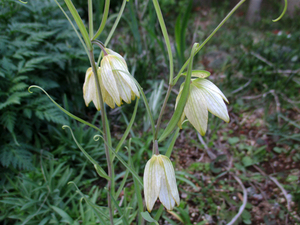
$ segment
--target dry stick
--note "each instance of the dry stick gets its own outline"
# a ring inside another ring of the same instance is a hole
[[[253,167],[259,171],[262,175],[268,178],[274,182],[281,190],[286,199],[287,203],[287,208],[290,213],[291,210],[290,205],[290,201],[288,197],[288,195],[286,191],[283,187],[277,180],[277,179],[271,176],[269,176],[258,167],[259,166],[253,165]]]
[[[239,208],[239,212],[234,217],[227,225],[233,225],[240,216],[244,210],[246,206],[247,202],[247,193],[246,189],[243,184],[242,182],[237,176],[233,175],[234,179],[239,183],[243,190],[243,203],[241,207]]]
[[[213,160],[217,158],[217,156],[211,151],[210,151],[208,147],[204,141],[202,137],[199,133],[198,131],[197,133],[198,139],[199,139],[201,143],[204,147],[207,153],[210,158],[211,159]]]
[[[240,46],[243,51],[248,54],[250,53],[252,55],[258,59],[265,63],[269,66],[271,67],[275,67],[275,65],[271,62],[266,59],[260,55],[252,51],[249,52],[242,44],[241,46]],[[285,70],[276,69],[272,71],[269,72],[281,74],[286,77],[286,75],[291,74],[296,74],[300,73],[300,69],[294,70],[289,69]],[[300,83],[297,80],[293,79],[292,80],[298,84]]]
[[[242,90],[246,87],[251,83],[252,79],[248,79],[250,80],[245,84],[237,89],[231,92],[231,94],[237,93],[238,92]]]

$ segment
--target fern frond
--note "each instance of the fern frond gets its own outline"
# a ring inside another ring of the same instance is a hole
[[[45,69],[47,68],[43,63],[48,60],[52,60],[52,56],[43,56],[45,57],[40,57],[31,59],[26,62],[24,66],[19,72],[21,74],[26,72],[31,71],[38,68],[41,69]]]
[[[15,124],[17,120],[17,113],[13,111],[6,111],[1,115],[0,119],[0,123],[12,133],[13,133]]]
[[[32,162],[32,153],[26,149],[26,145],[23,146],[25,147],[20,147],[12,144],[8,144],[8,145],[1,146],[0,159],[1,164],[5,167],[13,166],[15,168],[21,169],[30,170],[34,168]]]
[[[11,93],[19,91],[21,91],[28,88],[28,85],[26,83],[20,82],[22,83],[18,83],[11,87],[8,92]]]
[[[0,103],[0,110],[10,105],[15,104],[21,104],[21,98],[26,97],[31,94],[28,92],[16,92],[12,94],[11,94],[4,103]]]

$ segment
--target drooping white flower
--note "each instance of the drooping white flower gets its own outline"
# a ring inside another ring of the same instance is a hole
[[[130,74],[128,70],[127,65],[123,57],[117,53],[107,48],[104,49],[108,54],[104,56],[101,62],[100,71],[100,76],[104,87],[112,98],[115,103],[119,106],[122,104],[122,100],[129,104],[133,100],[135,99],[135,96],[140,97],[138,89],[134,81],[130,76]]]
[[[147,163],[144,171],[144,175],[143,179],[144,183],[144,194],[147,210],[151,212],[156,201],[158,197],[164,206],[169,211],[173,209],[176,203],[178,207],[180,202],[176,181],[174,169],[172,164],[169,158],[163,155],[153,155]]]
[[[86,73],[85,80],[83,87],[83,95],[85,102],[85,103],[87,107],[92,100],[97,110],[99,110],[101,109],[100,104],[98,91],[97,90],[95,78],[91,66],[87,71]],[[112,98],[109,94],[104,87],[102,82],[100,78],[100,68],[98,68],[98,72],[97,72],[103,99],[106,104],[113,108],[115,107],[115,104]]]
[[[184,111],[178,124],[181,129],[182,123],[186,115],[188,120],[201,135],[205,135],[207,129],[208,115],[208,111],[228,123],[229,121],[229,117],[226,106],[225,102],[229,103],[225,95],[221,92],[219,88],[210,81],[203,78],[191,79],[189,95],[185,106]],[[176,100],[176,106],[181,95],[183,84],[182,84],[181,88]]]
[[[136,85],[128,70],[127,65],[123,57],[117,53],[105,47],[105,52],[107,53],[103,58],[101,62],[101,67],[98,68],[97,73],[101,91],[104,102],[112,108],[114,108],[116,103],[118,107],[121,105],[123,100],[128,104],[135,99],[135,96],[140,97],[140,95]],[[97,110],[100,110],[100,105],[99,96],[94,75],[91,67],[86,71],[85,81],[83,87],[83,96],[87,107],[92,100]]]

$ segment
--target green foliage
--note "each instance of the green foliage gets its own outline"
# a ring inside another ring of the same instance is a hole
[[[31,94],[26,90],[32,84],[39,85],[49,92],[55,98],[61,98],[62,93],[66,93],[70,92],[77,93],[81,85],[69,85],[79,80],[76,76],[78,72],[84,73],[80,67],[74,68],[71,66],[75,63],[84,55],[84,51],[80,49],[76,36],[54,2],[55,1],[31,1],[27,4],[22,4],[17,1],[2,1],[1,6],[2,16],[0,18],[1,39],[0,48],[0,62],[1,66],[0,71],[0,123],[1,127],[0,146],[2,150],[0,156],[1,165],[7,167],[11,166],[20,169],[26,169],[33,168],[31,157],[32,152],[34,148],[28,145],[33,140],[38,141],[41,133],[34,131],[45,129],[45,123],[67,124],[68,122],[59,110],[42,94]]]
[[[5,192],[1,194],[1,211],[6,213],[0,219],[9,218],[2,223],[5,224],[47,224],[51,223],[60,224],[73,220],[73,224],[79,224],[77,221],[83,217],[86,222],[97,221],[90,211],[89,206],[80,202],[80,196],[74,194],[74,187],[67,183],[72,180],[83,188],[85,184],[79,181],[86,172],[85,164],[77,171],[64,163],[58,161],[50,154],[43,154],[42,152],[40,158],[36,158],[40,165],[41,166],[34,171],[24,174],[21,173],[18,177],[7,177],[9,182],[4,186]],[[96,198],[93,194],[99,195],[99,188],[95,186],[90,189],[91,201],[95,203]],[[89,180],[85,179],[85,183],[90,183],[94,180]]]

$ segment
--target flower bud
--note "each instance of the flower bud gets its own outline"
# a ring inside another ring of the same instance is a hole
[[[153,155],[146,165],[144,172],[144,194],[147,210],[151,212],[156,201],[158,197],[164,206],[169,211],[173,209],[176,203],[178,207],[180,202],[176,181],[174,169],[172,164],[169,158],[163,155]]]

